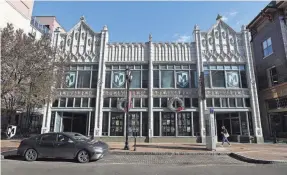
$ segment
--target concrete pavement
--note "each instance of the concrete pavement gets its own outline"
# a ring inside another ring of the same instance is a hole
[[[268,162],[273,161],[273,162],[280,161],[285,161],[287,164],[287,144],[250,144],[232,143],[231,148],[224,144],[224,147],[219,147],[219,143],[216,153],[233,153],[239,157],[243,157],[250,160],[255,160]],[[201,153],[214,153],[214,152],[206,150],[205,145],[201,144],[181,143],[138,143],[136,148],[137,148],[136,152],[139,153],[192,153],[196,154]],[[110,150],[111,152],[124,153],[129,153],[134,154],[133,147],[133,143],[131,140],[130,145],[130,151],[123,151],[124,143],[114,142],[109,142]],[[14,140],[1,140],[1,152],[16,149],[18,146],[20,141]]]
[[[191,162],[188,164],[172,164],[172,161],[168,161],[164,164],[154,164],[153,155],[146,158],[139,157],[128,160],[119,155],[118,158],[113,157],[107,158],[109,161],[105,160],[83,164],[76,163],[72,161],[60,161],[44,160],[33,162],[29,162],[18,160],[2,160],[2,166],[1,173],[4,175],[18,174],[25,175],[39,175],[37,174],[46,175],[56,174],[67,175],[76,175],[80,174],[91,175],[163,175],[204,175],[210,174],[217,175],[243,175],[241,174],[250,175],[286,175],[287,170],[287,166],[279,165],[258,165],[239,162],[232,160],[230,163],[230,158],[221,158],[217,164],[216,159],[204,158],[205,161],[196,161],[197,158],[193,159],[197,162]],[[178,161],[179,158],[172,157]],[[121,159],[121,163],[116,162]],[[161,159],[167,160],[167,157]],[[164,161],[162,160],[156,159],[159,161]]]

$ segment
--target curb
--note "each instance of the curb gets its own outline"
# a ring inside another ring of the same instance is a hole
[[[1,152],[1,160],[5,159],[5,157],[10,156],[15,156],[17,153],[17,149],[12,149],[14,150],[5,151]]]
[[[109,154],[114,155],[230,155],[230,152],[198,152],[196,153],[192,152],[194,153],[188,152],[128,152],[114,151],[110,151]]]
[[[242,155],[237,153],[230,153],[229,156],[231,157],[239,160],[242,161],[249,163],[262,164],[287,164],[287,161],[285,160],[268,160],[258,159],[252,158],[245,156]]]

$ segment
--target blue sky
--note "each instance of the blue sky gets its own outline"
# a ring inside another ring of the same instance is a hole
[[[249,2],[244,1],[238,2],[232,1],[206,2],[202,1],[178,2],[107,2],[88,1],[86,2],[80,1],[65,1],[61,2],[53,1],[48,2],[36,1],[34,5],[33,16],[56,16],[57,20],[66,30],[70,30],[79,20],[81,16],[85,16],[87,23],[96,31],[100,31],[104,25],[108,26],[110,38],[110,42],[143,42],[148,41],[148,36],[151,32],[154,41],[190,41],[195,23],[199,25],[201,30],[208,30],[215,22],[218,13],[222,15],[224,20],[238,32],[242,24],[246,25],[267,5],[269,1]]]

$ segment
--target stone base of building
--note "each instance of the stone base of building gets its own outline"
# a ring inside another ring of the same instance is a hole
[[[146,137],[137,137],[137,143],[201,143],[200,137],[150,137],[152,138]],[[94,138],[105,142],[125,142],[125,137],[96,137]],[[129,141],[130,143],[134,142],[134,137],[129,137]]]
[[[254,137],[254,143],[258,143],[259,144],[264,143],[264,139],[263,136],[256,136],[258,137]]]

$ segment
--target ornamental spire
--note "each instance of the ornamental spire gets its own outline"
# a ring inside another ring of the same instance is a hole
[[[223,17],[219,14],[218,13],[216,20],[221,20],[222,18]]]

